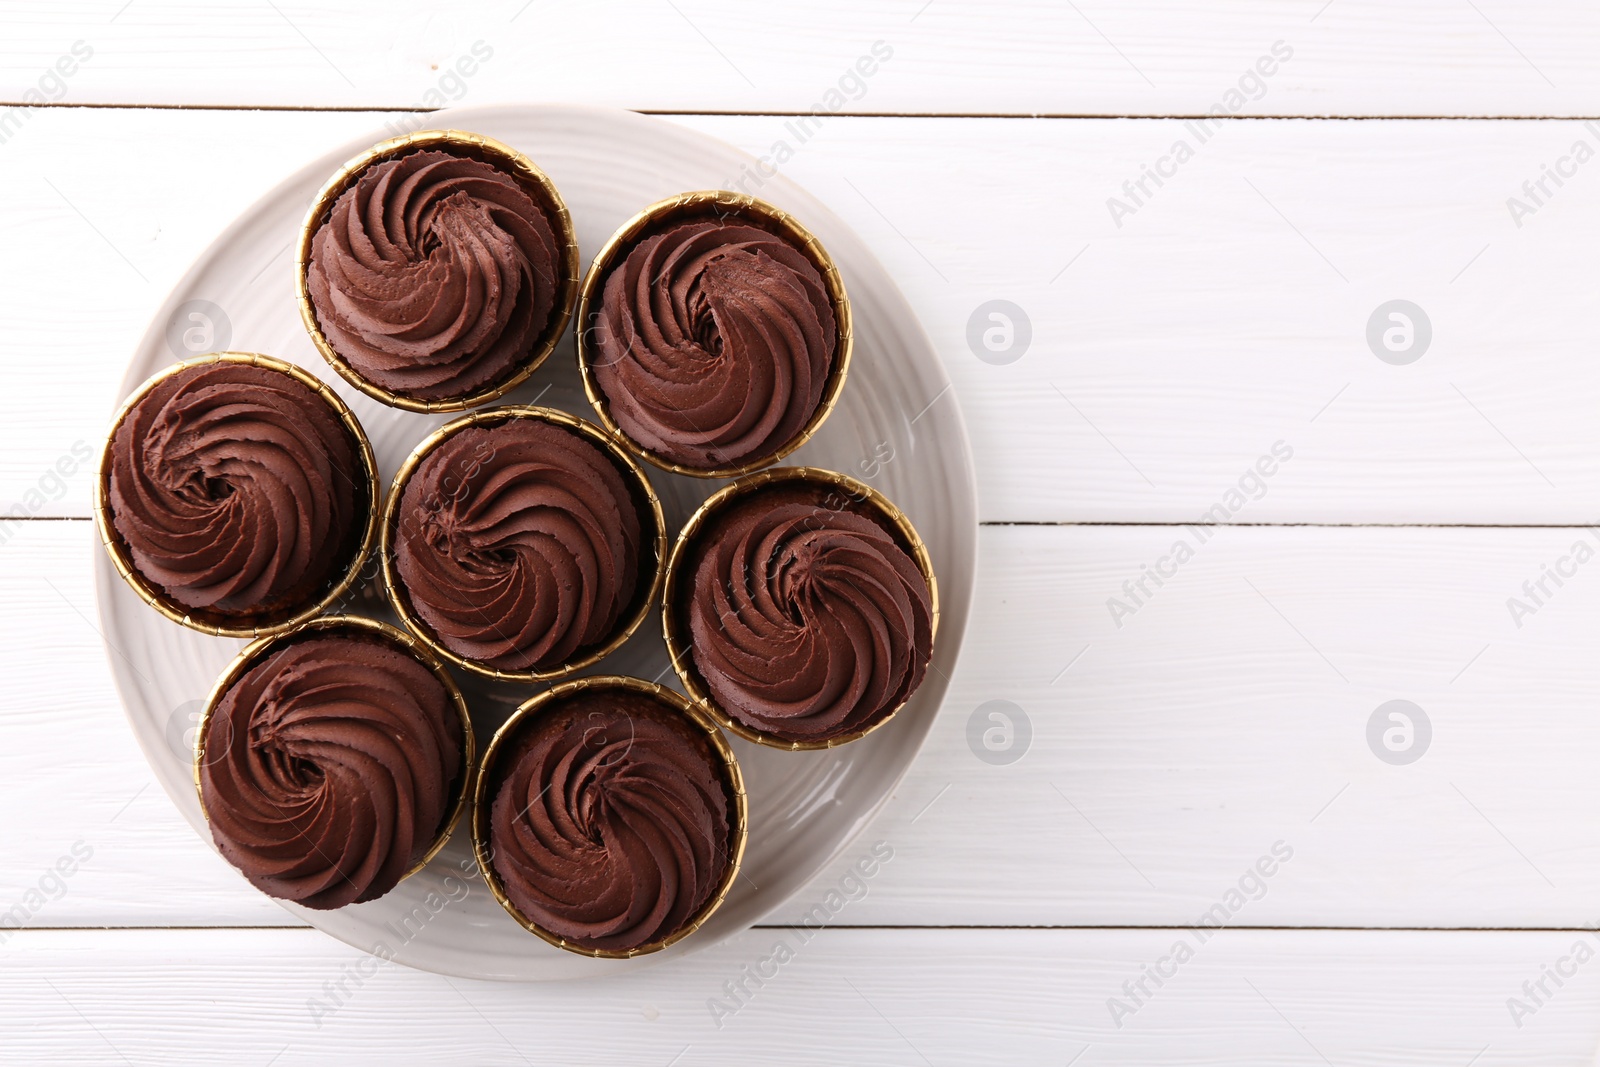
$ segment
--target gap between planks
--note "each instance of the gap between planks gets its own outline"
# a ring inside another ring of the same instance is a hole
[[[889,112],[840,110],[830,116],[866,119],[941,119],[1077,121],[1081,120],[1323,122],[1434,122],[1586,122],[1600,120],[1600,115],[1494,114],[1469,115],[1413,113],[1375,115],[1333,113],[1317,115],[1281,114],[1218,114],[1203,112],[1150,113],[1126,112]],[[323,113],[432,114],[445,109],[396,107],[391,105],[301,105],[195,104],[57,101],[34,103],[0,98],[0,108],[114,110],[308,112]],[[814,113],[808,111],[623,108],[639,114],[666,117],[699,117],[806,118]],[[538,101],[489,101],[490,104],[536,103],[540,102]]]
[[[1046,527],[1075,528],[1079,527],[1180,528],[1203,526],[1210,528],[1236,527],[1358,529],[1363,528],[1386,529],[1479,529],[1502,530],[1547,529],[1562,530],[1593,530],[1597,524],[1562,523],[1393,523],[1371,522],[1240,522],[1212,523],[1138,520],[1130,521],[1098,520],[1080,521],[1024,520],[985,520],[978,523],[979,527]],[[35,523],[68,522],[93,523],[93,516],[36,516],[0,515],[0,520]]]
[[[1483,926],[1397,926],[1231,924],[1214,928],[1218,932],[1232,931],[1271,932],[1366,932],[1389,933],[1505,933],[1509,934],[1554,933],[1595,934],[1595,928],[1582,926],[1544,926],[1522,927]],[[972,931],[1093,931],[1128,932],[1182,930],[1194,927],[1166,924],[872,924],[830,923],[818,931],[922,931],[945,930]],[[86,924],[73,926],[30,926],[18,928],[12,933],[68,933],[86,931],[127,932],[150,931],[320,931],[319,927],[308,925],[107,925]],[[793,923],[759,923],[747,928],[753,930],[781,930],[794,928]]]

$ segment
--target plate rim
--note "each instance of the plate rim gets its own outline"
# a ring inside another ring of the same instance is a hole
[[[968,513],[957,525],[965,551],[952,544],[956,573],[938,577],[950,614],[943,619],[935,655],[949,655],[949,669],[936,708],[914,721],[909,753],[900,768],[886,778],[876,801],[857,810],[854,830],[847,831],[794,890],[763,908],[748,921],[711,940],[688,939],[668,961],[661,953],[638,958],[637,965],[592,977],[495,975],[424,964],[397,955],[390,958],[413,969],[457,977],[528,984],[546,981],[619,979],[637,973],[639,966],[659,966],[720,944],[749,930],[799,898],[811,884],[862,838],[883,813],[923,751],[948,698],[952,676],[959,668],[977,585],[979,522],[977,469],[965,417],[958,395],[951,395],[951,414],[963,464],[962,479]],[[285,187],[308,181],[314,190],[322,187],[321,177],[392,131],[375,125],[370,133],[343,142],[285,174],[214,235],[162,297],[130,354],[112,406],[114,411],[143,380],[136,364],[141,351],[158,350],[178,294],[190,291],[217,257]],[[647,128],[671,127],[679,137],[709,140],[754,167],[757,158],[720,137],[673,121],[671,116],[648,115],[620,108],[584,103],[524,102],[478,105],[417,114],[425,122],[416,129],[472,129],[473,122],[532,112],[549,117],[590,118],[600,124],[632,123]],[[102,646],[111,670],[122,714],[151,772],[205,848],[215,849],[207,834],[196,828],[159,770],[167,753],[153,752],[130,707],[129,695],[139,692],[135,669],[112,644],[114,610],[109,604],[120,582],[98,541],[91,545],[96,605]],[[808,188],[781,173],[772,178],[814,202],[842,226],[881,275],[884,296],[899,303],[901,316],[915,331],[906,348],[921,349],[944,388],[938,397],[955,392],[955,383],[930,334],[892,274],[861,235]],[[266,898],[325,935],[365,953],[372,951],[317,923],[318,915],[285,900]]]

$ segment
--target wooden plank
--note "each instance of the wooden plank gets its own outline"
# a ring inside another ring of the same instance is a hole
[[[1600,220],[1600,200],[1582,191],[1600,170],[1580,169],[1517,226],[1505,203],[1548,164],[1561,164],[1577,140],[1600,149],[1600,124],[1533,122],[1253,122],[1228,125],[1117,226],[1105,205],[1191,129],[1179,121],[1000,121],[839,118],[803,146],[782,169],[823,197],[874,246],[921,316],[953,378],[978,458],[981,516],[988,521],[1192,521],[1204,514],[1229,522],[1588,523],[1600,492],[1600,364],[1591,358],[1591,325],[1600,307],[1587,265]],[[27,253],[0,261],[0,351],[13,385],[0,400],[0,512],[87,516],[89,480],[72,450],[97,447],[128,354],[166,290],[218,231],[291,167],[383,123],[378,114],[59,110],[41,113],[0,155],[8,189],[0,224]],[[1367,346],[1368,319],[1393,298],[1416,302],[1432,323],[1430,347],[1411,365],[1385,363]],[[1032,343],[1015,363],[980,360],[967,336],[992,325],[981,310],[996,298],[1017,304],[1031,320]],[[787,134],[781,117],[677,118],[761,154]],[[1276,448],[1293,452],[1266,481],[1249,472]],[[168,160],[172,165],[119,167],[115,181],[104,180],[107,159]]]
[[[1573,542],[1600,543],[1592,530],[1224,527],[1205,540],[1183,527],[984,527],[978,591],[962,660],[925,750],[871,834],[892,846],[896,857],[839,921],[855,925],[1172,925],[1196,922],[1245,878],[1249,904],[1229,909],[1235,923],[1254,926],[1574,927],[1600,920],[1600,843],[1580,814],[1600,808],[1600,725],[1593,713],[1600,564],[1569,559]],[[260,924],[286,921],[196,838],[156,786],[120,715],[96,632],[88,563],[96,549],[88,522],[30,522],[0,552],[0,646],[8,650],[11,686],[0,723],[0,808],[29,813],[4,831],[0,902],[17,901],[80,839],[95,852],[31,926]],[[1395,766],[1369,748],[1369,722],[1379,707],[1397,698],[1419,705],[1432,728],[1416,762]],[[848,872],[852,851],[779,914],[797,920]],[[982,758],[1006,736],[991,700],[1030,729],[1012,733],[1011,764]],[[1574,573],[1536,605],[1521,588],[1547,566]],[[1294,852],[1259,892],[1247,872],[1276,846]],[[1172,574],[1133,601],[1122,584],[1140,582],[1145,565]],[[1116,596],[1135,610],[1118,624],[1106,602]],[[1530,604],[1518,627],[1506,603],[1513,596]],[[1178,565],[1172,546],[1181,540],[1193,555]]]
[[[570,1063],[615,1064],[899,1064],[1023,1063],[1246,1065],[1382,1063],[1400,1065],[1567,1065],[1591,1062],[1600,1027],[1594,961],[1577,962],[1573,945],[1593,946],[1592,934],[1570,932],[1476,932],[1222,931],[1201,944],[1194,931],[824,930],[803,942],[793,931],[764,928],[667,967],[621,978],[528,987],[448,979],[377,962],[310,930],[24,932],[7,943],[0,985],[10,1012],[6,1056],[16,1062],[102,1063],[117,1060],[171,1064],[437,1061],[482,1064]],[[1521,988],[1558,965],[1570,974],[1535,1006]],[[1535,1008],[1514,1020],[1507,1003],[1514,998]],[[1158,964],[1168,975],[1159,987],[1144,974]],[[741,981],[749,993],[733,1000],[724,984]],[[1177,965],[1173,947],[1189,943],[1193,955]],[[1125,993],[1122,984],[1142,981],[1149,996]],[[1131,1006],[1115,1025],[1108,1001]]]
[[[1291,5],[1252,0],[1110,2],[994,5],[948,0],[820,0],[802,10],[752,10],[732,0],[686,0],[673,4],[532,4],[525,0],[450,7],[412,0],[387,5],[380,17],[359,1],[207,4],[198,0],[38,0],[8,5],[0,93],[8,101],[35,99],[148,104],[416,107],[445,101],[562,100],[670,110],[1149,115],[1193,114],[1221,105],[1251,115],[1578,115],[1600,112],[1600,77],[1591,61],[1600,15],[1577,0],[1550,0],[1534,5],[1424,0],[1399,7],[1376,0],[1317,0]],[[59,59],[78,40],[93,52],[65,78],[52,77]],[[1275,42],[1287,62],[1270,61]],[[874,43],[886,60],[872,67]]]

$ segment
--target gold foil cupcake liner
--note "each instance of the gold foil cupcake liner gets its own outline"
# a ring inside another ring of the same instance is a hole
[[[524,928],[550,944],[570,952],[601,959],[627,959],[660,951],[684,939],[701,927],[724,902],[740,870],[748,838],[748,804],[743,775],[732,748],[703,709],[672,689],[627,676],[592,676],[563,683],[523,703],[497,731],[485,751],[477,775],[471,820],[473,852],[486,884],[507,913]],[[711,897],[683,926],[657,940],[635,948],[623,950],[596,949],[577,945],[534,923],[510,901],[494,865],[489,831],[493,799],[489,794],[494,778],[494,764],[517,731],[544,713],[558,709],[567,698],[585,691],[621,690],[654,698],[704,731],[722,761],[735,824],[727,869]]]
[[[648,615],[662,582],[668,548],[665,520],[661,502],[640,465],[610,436],[591,423],[555,409],[535,406],[504,406],[471,413],[445,424],[418,444],[402,464],[391,485],[381,524],[379,556],[390,603],[405,625],[438,656],[468,671],[501,681],[532,682],[555,680],[597,663],[628,640]],[[518,418],[534,419],[565,428],[585,438],[609,457],[634,492],[635,503],[651,528],[646,530],[641,544],[640,583],[635,593],[636,602],[606,642],[552,668],[520,671],[502,670],[461,656],[444,645],[414,608],[397,570],[394,554],[405,485],[424,459],[450,437],[468,428],[494,426]],[[642,575],[647,564],[651,573],[647,582]]]
[[[693,541],[720,514],[742,500],[772,486],[798,481],[821,487],[838,496],[838,507],[870,508],[892,525],[927,582],[930,600],[930,629],[936,646],[940,610],[936,575],[927,548],[905,514],[877,490],[843,473],[812,467],[782,467],[747,475],[722,488],[704,502],[683,527],[669,557],[663,589],[663,628],[666,645],[674,668],[689,695],[726,730],[746,740],[766,746],[795,751],[829,749],[855,741],[886,725],[905,705],[905,701],[863,728],[827,739],[799,741],[778,737],[750,726],[734,717],[717,702],[693,662],[691,633],[678,603],[694,576],[683,573]]]
[[[570,320],[580,284],[580,260],[576,232],[569,211],[552,181],[528,156],[488,136],[457,130],[428,130],[382,141],[343,165],[319,192],[302,226],[297,245],[295,285],[297,301],[305,328],[324,359],[347,381],[366,394],[386,404],[406,410],[432,413],[464,410],[497,399],[527,380],[555,349]],[[535,343],[527,359],[507,379],[464,396],[426,400],[393,393],[362,376],[333,347],[322,330],[310,298],[307,277],[314,237],[339,197],[356,182],[362,172],[377,162],[423,149],[438,149],[483,162],[512,175],[545,211],[558,240],[564,244],[555,305],[548,324]]]
[[[819,240],[789,214],[758,198],[723,190],[684,192],[648,206],[622,225],[600,249],[583,280],[576,320],[577,355],[585,392],[602,425],[646,461],[663,470],[699,478],[732,478],[776,464],[811,439],[839,402],[853,353],[853,322],[850,302],[839,270]],[[836,317],[836,342],[834,362],[817,409],[795,436],[770,455],[755,460],[709,469],[683,466],[655,453],[627,435],[611,414],[608,401],[594,377],[593,364],[597,355],[589,336],[592,324],[600,309],[605,279],[638,242],[677,224],[710,217],[724,220],[733,215],[787,240],[810,259],[822,276]]]
[[[100,455],[94,502],[95,523],[102,543],[119,575],[147,604],[172,621],[210,635],[248,639],[282,633],[320,614],[352,588],[375,546],[380,511],[378,470],[369,440],[355,415],[335,392],[317,377],[287,362],[261,354],[238,352],[212,353],[170,365],[147,380],[130,395],[114,416]],[[366,516],[358,550],[336,582],[313,602],[246,622],[232,621],[222,613],[185,607],[145,578],[137,569],[126,544],[113,526],[110,493],[112,442],[125,419],[143,398],[167,378],[195,367],[222,363],[246,364],[283,373],[314,391],[334,412],[355,441],[367,484],[365,495]]]
[[[460,719],[463,731],[462,765],[446,815],[437,834],[425,854],[402,877],[402,881],[424,868],[445,846],[460,821],[468,799],[474,793],[476,750],[474,730],[464,696],[442,662],[410,634],[390,625],[356,616],[334,615],[313,619],[290,631],[260,638],[245,647],[221,673],[208,695],[196,729],[193,780],[203,817],[210,823],[201,786],[201,770],[206,764],[206,743],[211,718],[227,692],[248,671],[269,656],[308,636],[320,634],[345,634],[377,637],[423,664],[442,682]]]

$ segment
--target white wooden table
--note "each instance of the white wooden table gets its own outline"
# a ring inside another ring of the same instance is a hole
[[[1572,0],[923,2],[815,1],[786,12],[723,0],[370,4],[344,0],[7,0],[0,8],[0,505],[0,646],[8,688],[0,718],[0,903],[24,929],[0,931],[0,1061],[21,1063],[904,1064],[1582,1064],[1600,1043],[1600,708],[1600,461],[1600,161],[1600,9]],[[980,578],[966,650],[927,749],[858,852],[885,841],[894,857],[793,959],[737,1000],[726,990],[846,874],[842,863],[762,927],[675,966],[616,981],[548,986],[483,985],[385,966],[295,922],[247,885],[183,824],[153,781],[122,717],[95,627],[88,473],[128,354],[167,287],[225,224],[305,159],[424,107],[513,100],[581,100],[652,111],[771,157],[870,240],[932,333],[970,424],[981,484]],[[1008,762],[968,738],[975,710],[993,700],[1023,709]],[[996,299],[1022,309],[1032,340],[994,353],[967,338]],[[1399,720],[1368,723],[1389,700],[1412,701],[1410,747]],[[1384,305],[1409,300],[1410,332]],[[803,141],[790,124],[820,108]]]

